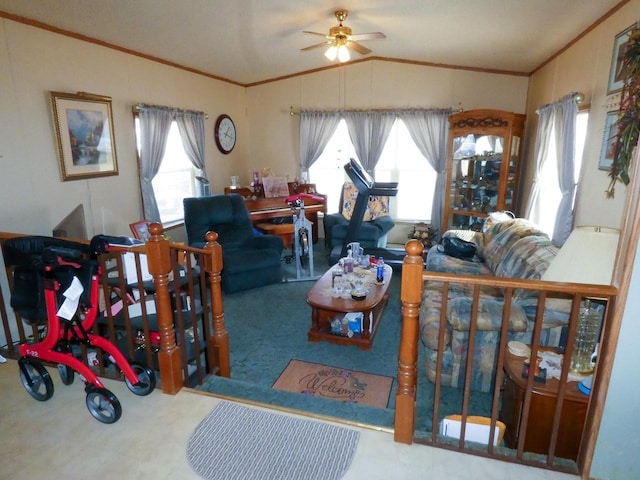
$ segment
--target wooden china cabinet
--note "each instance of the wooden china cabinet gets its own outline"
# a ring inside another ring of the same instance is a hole
[[[498,110],[482,109],[453,114],[449,118],[449,128],[447,178],[442,232],[452,229],[470,229],[480,231],[488,214],[497,211],[514,211],[520,172],[520,162],[522,150],[522,137],[525,115]]]

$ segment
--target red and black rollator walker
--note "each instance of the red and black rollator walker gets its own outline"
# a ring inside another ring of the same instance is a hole
[[[156,381],[154,371],[139,364],[130,364],[117,347],[103,337],[90,332],[99,313],[99,288],[101,269],[96,256],[109,250],[109,242],[119,243],[120,238],[100,235],[93,238],[90,245],[49,237],[20,237],[7,240],[4,246],[5,265],[14,266],[11,305],[24,321],[45,330],[44,337],[33,342],[20,344],[19,374],[23,385],[29,394],[38,401],[45,401],[51,398],[54,392],[53,382],[43,362],[56,363],[63,384],[70,385],[74,380],[75,371],[85,383],[86,404],[92,416],[103,423],[114,423],[121,417],[122,407],[116,396],[108,390],[88,365],[81,361],[79,346],[84,345],[90,349],[102,349],[106,366],[110,361],[123,373],[126,385],[135,394],[143,396],[153,391]]]

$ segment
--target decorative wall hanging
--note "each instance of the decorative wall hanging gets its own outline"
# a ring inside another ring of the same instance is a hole
[[[613,148],[613,157],[611,167],[609,171],[610,183],[606,193],[608,199],[615,196],[615,185],[619,181],[626,185],[630,182],[629,170],[634,149],[637,145],[640,132],[640,22],[624,31],[630,30],[629,36],[624,45],[624,50],[622,54],[619,75],[623,82],[618,117],[616,122],[617,128]]]
[[[614,147],[615,143],[618,114],[618,111],[607,112],[604,129],[604,133],[598,168],[601,170],[610,170],[613,161]]]
[[[105,176],[117,175],[118,172],[111,106],[111,97],[97,95],[81,92],[74,94],[58,92],[50,92],[50,97],[53,115],[62,181],[82,179]]]
[[[623,58],[632,30],[635,25],[633,25],[618,34],[615,38],[608,84],[607,95],[612,94],[621,90],[623,86],[624,80],[622,76],[622,70]]]

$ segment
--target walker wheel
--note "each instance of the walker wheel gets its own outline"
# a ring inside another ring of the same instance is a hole
[[[71,385],[74,381],[74,376],[75,372],[72,368],[66,365],[62,364],[57,364],[58,371],[62,382],[65,385]]]
[[[103,423],[109,424],[114,423],[121,417],[122,409],[120,402],[114,394],[105,388],[97,387],[90,385],[87,388],[86,404],[89,411],[94,418]]]
[[[125,376],[125,382],[130,391],[137,395],[142,396],[148,395],[150,393],[154,390],[156,383],[156,378],[153,370],[136,363],[132,363],[131,366],[138,378],[138,382],[134,385],[130,383],[128,379]]]
[[[21,357],[19,360],[19,369],[21,381],[27,392],[36,400],[41,401],[45,401],[51,398],[54,392],[54,388],[52,380],[47,370],[39,361],[31,359],[27,357]]]

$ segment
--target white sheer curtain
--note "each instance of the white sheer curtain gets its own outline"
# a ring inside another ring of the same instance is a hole
[[[552,241],[557,245],[562,245],[571,232],[573,225],[573,209],[576,187],[576,183],[574,163],[575,153],[575,135],[576,119],[578,111],[576,100],[576,94],[572,93],[554,103],[543,106],[538,109],[539,121],[535,145],[535,175],[526,211],[526,217],[535,223],[541,224],[544,217],[550,214],[542,205],[542,178],[546,162],[555,160],[557,164],[557,179],[561,196],[555,215],[552,237]]]
[[[431,216],[431,224],[440,229],[443,214],[446,177],[447,151],[448,117],[453,112],[449,109],[433,109],[431,110],[411,110],[398,112],[398,116],[405,124],[413,140],[420,151],[437,173],[435,189],[433,193],[433,200]]]
[[[207,175],[205,169],[205,114],[202,112],[177,112],[175,117],[181,137],[184,149],[189,159],[194,166],[200,170],[200,176],[204,179],[208,181]]]
[[[153,188],[152,181],[159,169],[164,155],[167,138],[174,115],[172,111],[164,107],[144,106],[139,106],[140,136],[140,183],[142,196],[144,219],[154,222],[160,222],[160,216]]]
[[[396,118],[396,112],[392,111],[350,111],[344,113],[344,118],[346,122],[351,140],[353,144],[358,158],[365,169],[373,176],[375,167],[380,157]]]
[[[301,179],[308,171],[309,167],[319,158],[327,144],[333,135],[342,117],[341,112],[302,111],[300,114],[299,139],[300,147],[300,157]]]

